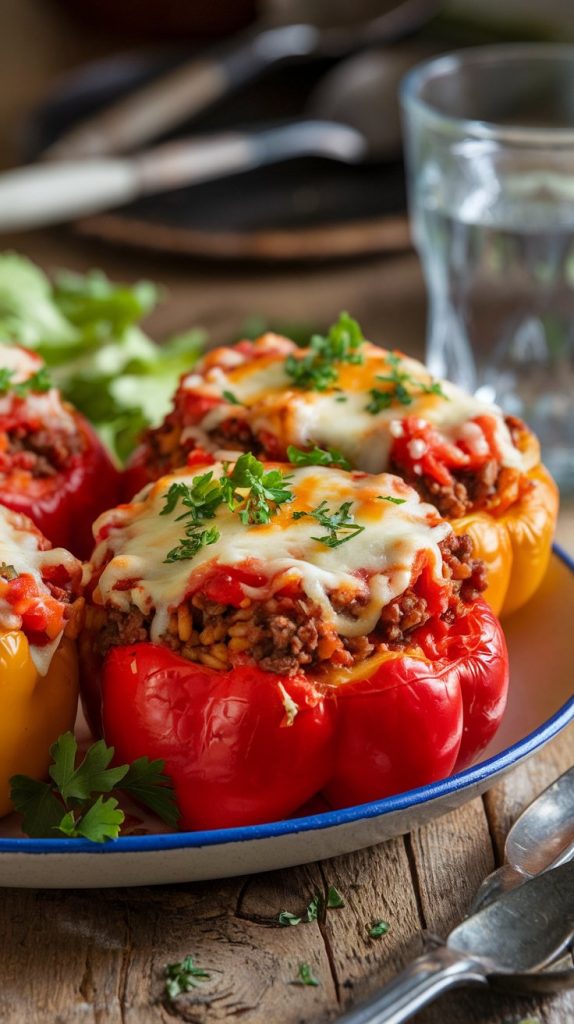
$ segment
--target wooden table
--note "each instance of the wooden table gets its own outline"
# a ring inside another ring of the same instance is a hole
[[[422,949],[424,932],[444,934],[465,912],[480,881],[499,862],[506,831],[525,803],[572,763],[574,731],[569,731],[481,798],[414,833],[360,853],[269,875],[171,887],[106,891],[0,890],[0,1019],[6,1024],[155,1024],[176,1018],[195,1023],[238,1020],[243,1024],[299,1024],[335,1019],[342,1008],[366,997]],[[48,268],[102,266],[110,275],[129,280],[145,275],[168,287],[171,299],[152,316],[149,327],[156,336],[196,323],[207,328],[214,342],[228,341],[254,312],[272,320],[327,324],[342,307],[351,310],[372,337],[420,354],[424,327],[424,290],[414,255],[319,268],[268,269],[201,265],[111,250],[61,232],[43,232],[2,240],[2,246],[21,250]],[[106,40],[84,37],[56,11],[39,0],[5,0],[0,59],[0,114],[4,128],[0,158],[6,165],[15,158],[10,133],[54,73],[110,46]],[[574,996],[568,995],[541,1003],[474,993],[451,994],[416,1018],[428,1024],[516,1024],[527,1017],[548,1024],[567,1024],[574,1019]],[[164,966],[190,953],[211,976],[174,1008],[161,1003]],[[294,928],[278,927],[279,910],[298,909],[331,884],[345,896],[345,909],[330,912],[324,921]],[[310,963],[321,984],[315,988],[290,985],[302,961]],[[561,540],[574,550],[574,512],[570,502],[560,522]],[[371,940],[367,929],[379,917],[391,924],[387,936]]]

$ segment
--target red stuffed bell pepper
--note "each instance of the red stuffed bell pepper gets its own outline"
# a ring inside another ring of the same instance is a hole
[[[68,548],[80,557],[87,557],[92,548],[91,524],[100,512],[117,503],[119,475],[90,425],[76,410],[62,400],[58,391],[53,387],[41,360],[35,354],[4,344],[0,348],[0,500],[3,505],[29,516],[40,530],[54,545]]]
[[[247,453],[232,466],[218,462],[162,478],[129,503],[102,515],[95,527],[97,539],[87,589],[86,629],[80,641],[85,707],[96,732],[102,730],[121,763],[143,755],[163,758],[175,785],[183,828],[215,828],[268,821],[289,815],[316,794],[323,793],[333,807],[363,802],[440,779],[478,755],[495,732],[505,705],[508,675],[506,647],[498,621],[479,594],[485,585],[483,565],[472,558],[470,540],[456,537],[449,525],[402,480],[386,474],[376,476],[320,467],[293,468],[260,462]]]
[[[511,612],[527,601],[541,583],[549,559],[558,506],[557,489],[541,462],[538,441],[523,423],[445,381],[434,380],[420,362],[365,342],[356,322],[344,314],[324,338],[316,336],[308,349],[300,349],[287,339],[268,333],[254,342],[244,341],[232,348],[218,348],[208,353],[182,381],[174,399],[174,407],[161,426],[147,432],[125,476],[128,499],[146,482],[195,458],[198,449],[211,452],[251,450],[261,458],[302,460],[335,451],[338,464],[373,473],[389,471],[402,477],[451,521],[456,534],[471,534],[477,556],[487,563],[489,587],[485,596],[495,611]]]

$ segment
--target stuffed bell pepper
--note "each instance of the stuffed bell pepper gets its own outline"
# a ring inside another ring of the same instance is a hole
[[[73,727],[77,709],[78,679],[75,639],[80,627],[82,599],[78,597],[83,566],[68,551],[52,547],[27,517],[0,506],[0,816],[11,810],[9,795],[9,779],[17,773],[41,779],[50,764],[50,748],[61,733]]]
[[[35,354],[13,346],[0,345],[0,500],[3,505],[29,516],[44,535],[54,544],[69,548],[80,557],[87,557],[91,549],[91,526],[98,513],[116,503],[119,475],[87,420],[62,399],[52,384],[43,363]]]
[[[143,755],[163,759],[176,788],[182,827],[192,829],[252,824],[291,815],[317,793],[335,807],[365,802],[437,780],[466,765],[483,750],[498,726],[505,704],[508,679],[507,653],[500,624],[481,595],[486,585],[484,564],[473,557],[469,536],[457,536],[448,522],[399,477],[315,466],[297,467],[262,462],[247,452],[233,463],[213,462],[181,470],[146,486],[131,502],[103,514],[94,526],[96,545],[86,576],[86,627],[79,641],[84,702],[95,732],[102,732],[121,763]]]
[[[310,460],[336,463],[372,473],[387,471],[398,474],[451,521],[455,533],[471,535],[476,553],[487,565],[489,576],[487,599],[496,612],[510,613],[527,601],[538,587],[547,567],[557,513],[557,489],[540,460],[539,442],[523,422],[443,381],[432,379],[423,365],[399,352],[384,350],[364,340],[357,323],[344,314],[326,337],[315,336],[307,350],[282,337],[268,333],[256,341],[213,350],[181,381],[172,410],[160,427],[147,432],[126,475],[126,489],[133,494],[145,482],[195,459],[198,451],[251,451],[262,458],[290,460],[302,466]]]

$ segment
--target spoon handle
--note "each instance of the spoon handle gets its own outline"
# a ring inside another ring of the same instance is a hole
[[[486,971],[480,963],[454,951],[445,946],[419,957],[369,1001],[351,1011],[339,1019],[339,1024],[400,1024],[448,989],[463,985],[487,985]]]

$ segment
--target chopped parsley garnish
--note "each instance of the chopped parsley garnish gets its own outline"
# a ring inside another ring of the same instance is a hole
[[[204,547],[216,542],[220,535],[216,526],[205,529],[205,521],[214,517],[219,506],[223,500],[221,485],[220,481],[214,480],[212,470],[193,479],[191,486],[183,482],[176,482],[171,485],[165,497],[165,504],[159,515],[165,515],[171,513],[180,501],[186,510],[176,518],[176,522],[185,521],[185,536],[180,540],[179,544],[168,552],[163,562],[169,563],[181,560],[192,559]]]
[[[335,886],[329,886],[326,905],[328,909],[339,909],[345,906],[343,898]]]
[[[297,978],[291,983],[307,986],[317,987],[319,984],[319,980],[314,975],[311,966],[306,963],[300,963],[299,965]]]
[[[130,764],[109,768],[115,749],[106,745],[103,739],[90,746],[82,760],[77,764],[78,747],[74,734],[67,732],[60,736],[50,751],[53,761],[49,768],[50,782],[44,782],[22,775],[15,775],[10,779],[12,804],[23,816],[22,828],[25,833],[34,838],[46,837],[56,838],[58,833],[73,838],[84,838],[98,843],[118,836],[125,817],[114,796],[103,796],[117,790],[127,793],[149,808],[171,827],[177,827],[178,813],[171,782],[163,772],[164,764],[162,760],[149,761],[147,757],[139,758]]]
[[[350,470],[351,466],[342,453],[335,449],[329,449],[325,450],[315,446],[309,451],[301,450],[289,444],[287,451],[287,455],[290,463],[297,466],[310,466],[314,465],[325,466],[337,466],[345,470]]]
[[[283,474],[280,470],[265,471],[263,464],[251,453],[244,453],[237,461],[232,472],[222,479],[221,483],[224,499],[230,509],[238,512],[240,520],[244,525],[263,524],[269,523],[272,515],[276,513],[278,505],[293,500],[293,495],[287,486],[293,476]]]
[[[222,393],[222,397],[230,404],[238,406],[242,406],[243,404],[237,397],[234,393],[228,390],[224,390]]]
[[[379,495],[377,500],[383,500],[396,505],[401,505],[406,503],[406,499],[402,499],[389,495]]]
[[[390,930],[390,926],[385,920],[379,920],[374,922],[370,928],[368,933],[371,938],[378,938],[383,936],[387,934]]]
[[[402,361],[401,357],[391,352],[387,359],[391,371],[385,375],[377,375],[376,379],[388,385],[385,389],[375,388],[370,389],[370,400],[365,409],[374,415],[390,407],[394,404],[410,405],[417,394],[436,394],[448,400],[440,382],[432,380],[428,383],[419,380],[400,368]]]
[[[317,508],[309,512],[299,511],[293,514],[293,519],[299,519],[307,516],[316,520],[320,526],[328,531],[324,536],[312,536],[312,539],[324,544],[331,548],[335,548],[352,539],[364,531],[365,527],[356,523],[351,515],[352,501],[343,502],[337,510],[333,512],[328,509],[327,500],[323,500]]]
[[[295,926],[301,924],[302,918],[288,911],[281,911],[278,916],[278,921],[280,925],[285,926]]]
[[[249,452],[240,456],[231,472],[216,481],[211,470],[195,478],[191,485],[181,481],[172,484],[165,496],[165,504],[159,515],[167,515],[174,511],[179,501],[185,509],[174,521],[185,522],[184,535],[177,546],[171,549],[164,559],[165,563],[192,559],[204,547],[215,543],[221,536],[216,526],[206,527],[206,521],[215,517],[218,508],[223,504],[238,515],[244,525],[257,525],[269,523],[279,505],[294,498],[287,485],[292,478],[278,470],[265,471],[265,466]]]
[[[210,978],[210,973],[194,965],[193,957],[188,955],[180,962],[167,965],[165,969],[165,995],[170,1001],[174,1001],[179,996],[196,988],[201,981]]]
[[[341,313],[338,321],[329,330],[327,336],[317,335],[312,336],[307,354],[300,358],[290,354],[285,361],[285,371],[295,386],[304,390],[324,391],[332,387],[338,380],[338,363],[360,364],[363,360],[360,348],[365,339],[359,324],[346,313]]]
[[[8,368],[0,368],[0,395],[4,395],[12,391],[17,397],[23,398],[32,393],[47,392],[52,386],[52,384],[49,373],[46,367],[42,366],[38,371],[25,380],[18,383],[13,383],[14,371]]]

